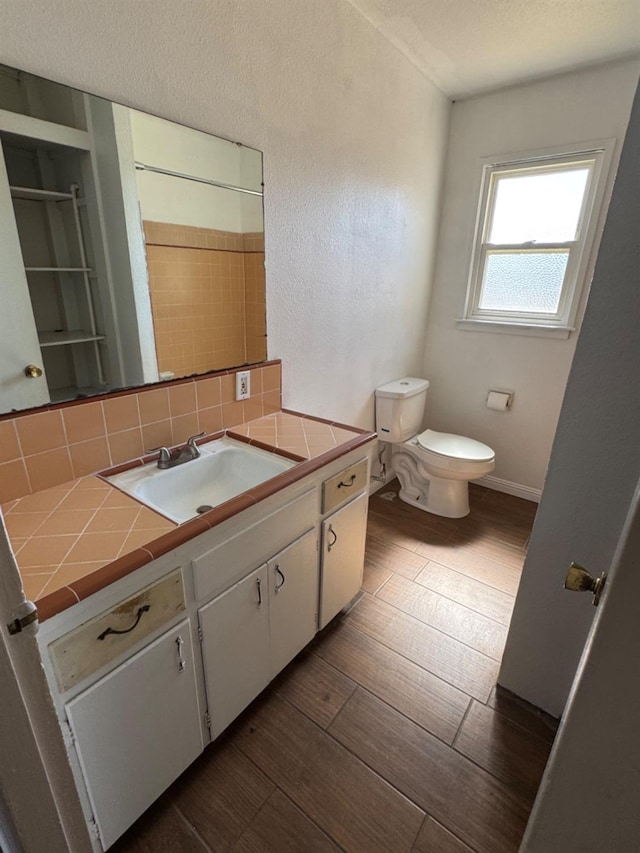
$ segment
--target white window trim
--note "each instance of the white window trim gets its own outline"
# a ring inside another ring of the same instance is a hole
[[[611,138],[481,159],[480,189],[471,262],[463,317],[457,320],[457,327],[463,330],[566,338],[576,329],[578,313],[587,282],[591,279],[596,252],[596,239],[603,210],[603,201],[610,191],[608,179],[616,141]],[[548,315],[486,311],[478,308],[481,284],[480,275],[482,262],[487,250],[485,236],[492,213],[488,206],[491,178],[494,173],[516,167],[544,165],[544,161],[578,162],[582,159],[596,159],[586,190],[578,228],[579,239],[566,244],[576,246],[570,256],[561,301],[557,314],[550,318]]]

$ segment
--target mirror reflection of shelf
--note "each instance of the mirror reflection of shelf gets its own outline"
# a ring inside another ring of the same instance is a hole
[[[25,272],[54,272],[87,273],[93,272],[92,268],[86,267],[25,267]]]
[[[39,344],[41,348],[55,346],[66,345],[105,340],[105,336],[97,334],[84,330],[62,330],[58,331],[38,332]]]
[[[83,328],[37,329],[38,340],[49,381],[49,393],[52,401],[81,397],[104,390],[105,385],[101,353],[99,343],[105,341],[105,335],[98,330],[91,281],[95,276],[94,270],[87,262],[83,225],[79,209],[85,203],[79,194],[79,184],[72,183],[68,192],[50,189],[9,184],[11,199],[24,201],[45,203],[50,232],[47,239],[53,252],[47,265],[25,265],[24,269],[30,284],[36,289],[30,292],[32,300],[41,298],[35,294],[54,286],[58,292],[57,300],[60,307],[60,318],[62,327],[81,321]],[[61,232],[59,221],[51,219],[53,212],[61,204],[71,205],[65,209],[71,213],[70,226],[66,231],[66,239],[60,240]],[[77,349],[63,357],[61,351],[51,349],[86,344],[89,349]],[[85,387],[77,369],[87,379],[87,370],[98,384]],[[50,374],[58,376],[58,382],[51,380]],[[55,351],[59,355],[51,362]],[[47,279],[46,274],[50,274],[55,277]]]

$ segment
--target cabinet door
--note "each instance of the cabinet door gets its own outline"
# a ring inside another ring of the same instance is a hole
[[[274,678],[313,637],[317,631],[319,584],[317,534],[315,529],[309,531],[275,556],[268,564],[270,604],[270,630],[271,674]]]
[[[67,704],[66,711],[103,847],[108,848],[186,768],[203,750],[201,717],[198,704],[189,619],[175,627]]]
[[[269,612],[267,568],[265,564],[216,598],[197,612],[201,629],[204,667],[209,713],[211,718],[211,737],[215,739],[270,681],[269,650]]]
[[[362,584],[368,501],[368,496],[363,494],[322,521],[322,547],[320,628],[324,627],[358,592]]]

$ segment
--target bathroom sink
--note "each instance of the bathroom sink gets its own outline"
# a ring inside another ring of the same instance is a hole
[[[200,445],[201,456],[172,468],[160,470],[154,462],[106,478],[110,483],[166,517],[178,523],[191,519],[207,509],[215,507],[294,466],[296,462],[238,441],[225,437]]]

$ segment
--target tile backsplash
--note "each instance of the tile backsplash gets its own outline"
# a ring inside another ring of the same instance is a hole
[[[139,457],[150,448],[183,443],[190,436],[201,432],[212,433],[281,410],[281,363],[275,360],[250,369],[251,397],[243,401],[235,401],[235,371],[228,371],[112,394],[105,397],[74,402],[5,417],[0,422],[0,504]]]

